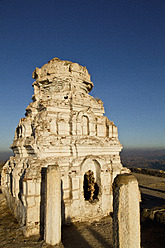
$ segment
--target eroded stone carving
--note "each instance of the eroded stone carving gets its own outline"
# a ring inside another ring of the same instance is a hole
[[[45,175],[48,166],[57,164],[60,168],[61,178],[62,202],[62,216],[63,222],[93,220],[108,215],[112,210],[112,184],[116,175],[124,172],[120,159],[119,153],[122,147],[118,139],[118,134],[117,127],[104,115],[104,109],[102,101],[94,98],[88,94],[92,90],[93,84],[90,79],[90,76],[86,68],[75,63],[64,61],[54,58],[42,67],[41,69],[37,68],[33,73],[33,77],[36,81],[33,83],[34,91],[32,98],[33,102],[29,104],[26,110],[25,118],[21,119],[17,128],[16,128],[14,140],[11,146],[14,154],[4,166],[2,174],[2,189],[15,215],[19,220],[26,236],[40,233],[43,229],[44,221],[45,191],[46,184]],[[94,184],[97,185],[97,201],[93,201],[94,197],[94,188],[90,188],[91,194],[88,200],[84,198],[84,177],[90,170],[94,179]]]

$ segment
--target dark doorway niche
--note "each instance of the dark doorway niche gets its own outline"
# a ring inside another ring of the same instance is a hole
[[[87,170],[89,171],[84,174],[84,197],[86,201],[93,202],[98,200],[99,188],[98,184],[95,181],[94,175],[93,171],[89,170]]]

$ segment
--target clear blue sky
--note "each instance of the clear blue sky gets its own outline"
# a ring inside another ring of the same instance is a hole
[[[75,62],[87,67],[95,86],[90,94],[103,100],[107,117],[117,125],[119,132],[119,139],[125,148],[132,147],[165,147],[165,0],[56,0],[0,0],[0,121],[0,151],[7,151],[12,142],[15,130],[20,118],[24,117],[25,109],[31,101],[31,97],[33,93],[32,82],[33,84],[32,73],[36,67],[40,67],[55,57]]]

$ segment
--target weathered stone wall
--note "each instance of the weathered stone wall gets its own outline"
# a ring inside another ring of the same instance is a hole
[[[117,174],[123,173],[126,170],[121,165],[119,153],[122,147],[118,139],[118,134],[117,127],[104,115],[104,109],[102,101],[94,98],[88,94],[91,90],[93,86],[88,72],[86,68],[75,63],[64,61],[55,58],[46,64],[40,69],[37,67],[32,76],[36,80],[33,84],[34,89],[33,102],[27,107],[25,117],[21,119],[15,133],[15,137],[11,147],[14,154],[4,166],[2,174],[2,189],[6,196],[10,205],[17,217],[24,226],[24,232],[26,236],[36,234],[42,231],[45,199],[45,178],[46,168],[50,165],[56,164],[60,167],[61,179],[62,201],[62,214],[63,222],[91,220],[107,215],[112,210],[112,183]],[[84,194],[84,176],[90,169],[93,173],[95,191],[93,200],[86,200]]]

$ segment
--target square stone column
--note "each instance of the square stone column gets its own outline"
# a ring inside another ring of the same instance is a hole
[[[115,248],[140,248],[140,209],[139,205],[140,201],[139,189],[137,179],[131,174],[121,174],[116,177],[114,181],[113,188],[113,195],[114,199],[113,204],[113,246]]]
[[[46,214],[45,233],[45,242],[51,245],[56,245],[60,243],[61,239],[61,180],[59,166],[57,165],[51,165],[47,167],[46,186]]]

